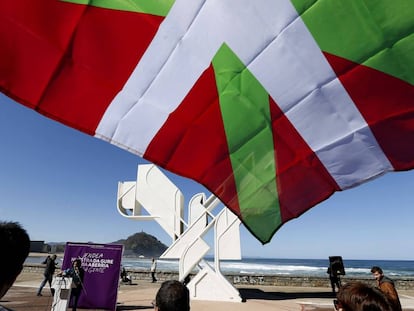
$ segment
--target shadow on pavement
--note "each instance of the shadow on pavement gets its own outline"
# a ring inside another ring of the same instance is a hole
[[[290,292],[292,293],[286,292],[266,292],[262,290],[258,289],[244,288],[239,288],[239,292],[243,300],[255,299],[270,300],[286,300],[290,299],[311,298],[334,298],[336,295],[331,292]]]
[[[119,311],[136,310],[155,309],[151,306],[118,306],[117,305],[116,310]]]

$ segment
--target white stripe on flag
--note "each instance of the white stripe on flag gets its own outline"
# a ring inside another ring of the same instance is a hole
[[[227,43],[245,63],[249,63],[290,21],[298,16],[288,1],[275,1],[271,0],[261,1],[259,5],[249,0],[225,0],[221,1],[183,0],[177,0],[156,35],[143,57],[125,86],[108,108],[96,131],[96,136],[106,139],[112,138],[111,142],[132,150],[142,155],[150,142],[171,112],[177,108],[203,72],[210,64],[213,57],[223,42]],[[275,14],[280,14],[280,18],[274,18]]]
[[[348,188],[393,169],[391,165],[378,144],[369,127],[335,74],[301,19],[297,19],[275,40],[249,68],[270,94],[306,142],[317,155],[334,179],[342,189]]]

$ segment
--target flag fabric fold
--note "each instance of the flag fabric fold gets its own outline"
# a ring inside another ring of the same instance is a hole
[[[373,2],[354,0],[307,0],[253,1],[165,0],[154,2],[140,0],[98,1],[76,0],[16,0],[0,2],[0,91],[18,102],[52,119],[130,151],[170,171],[193,179],[206,187],[237,215],[252,234],[263,243],[267,243],[281,225],[305,212],[337,191],[348,189],[390,171],[407,170],[414,168],[414,89],[414,3],[410,0],[380,0]]]

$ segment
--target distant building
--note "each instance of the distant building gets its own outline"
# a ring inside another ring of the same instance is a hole
[[[55,245],[48,245],[49,249],[50,249],[49,252],[53,254],[58,252],[58,245],[54,244]]]
[[[131,250],[125,250],[124,248],[123,255],[123,256],[128,257],[134,257],[137,255]]]
[[[44,241],[30,241],[30,252],[35,252],[46,253],[50,252],[50,246],[44,243]]]

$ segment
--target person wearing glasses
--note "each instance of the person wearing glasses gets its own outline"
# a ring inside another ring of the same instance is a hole
[[[182,283],[178,281],[174,280],[170,280],[162,283],[156,295],[156,299],[152,303],[155,310],[160,311],[190,311],[190,304],[189,291],[187,287]]]
[[[339,290],[337,295],[337,299],[334,300],[334,304],[335,310],[340,311],[394,311],[393,307],[385,295],[377,288],[365,283],[359,282],[351,282],[342,286]]]

